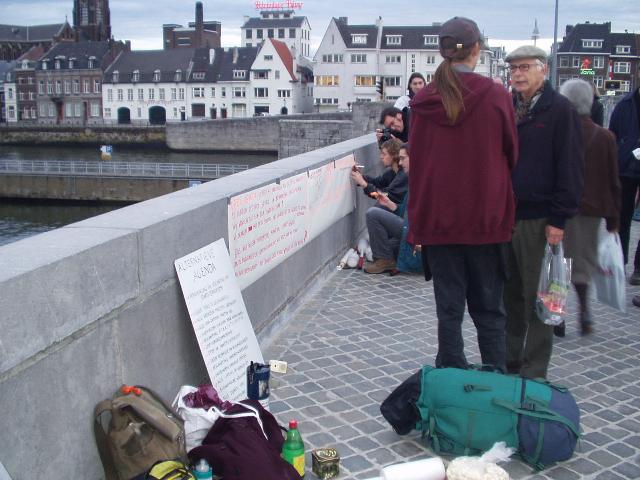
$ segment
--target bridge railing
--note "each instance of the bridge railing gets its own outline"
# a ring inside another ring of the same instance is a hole
[[[189,178],[203,178],[208,179],[217,178],[249,169],[248,165],[226,164],[200,164],[166,163],[122,162],[104,161],[25,160],[13,160],[5,159],[0,161],[0,174],[45,175],[71,175],[94,176],[115,176],[149,178],[172,178],[176,179]]]

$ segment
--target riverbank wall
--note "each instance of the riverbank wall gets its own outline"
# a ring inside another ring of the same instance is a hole
[[[78,146],[121,145],[133,145],[157,148],[166,148],[166,131],[164,126],[137,127],[133,126],[92,126],[82,127],[40,125],[31,127],[21,126],[0,126],[0,145],[25,145],[30,146],[69,145]]]

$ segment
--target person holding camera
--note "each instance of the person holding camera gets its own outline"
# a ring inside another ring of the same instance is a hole
[[[407,142],[409,134],[409,114],[408,109],[404,112],[398,108],[392,107],[387,107],[381,112],[380,122],[384,127],[376,130],[376,137],[379,145],[381,145],[388,140],[395,138],[403,142]]]

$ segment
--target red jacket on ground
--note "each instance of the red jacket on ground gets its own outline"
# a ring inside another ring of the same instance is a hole
[[[440,97],[433,82],[416,94],[411,104],[410,144],[411,152],[411,170],[409,181],[411,194],[408,207],[409,223],[415,243],[425,245],[464,244],[473,245],[510,242],[515,216],[515,203],[511,180],[511,171],[515,165],[518,153],[518,139],[511,97],[503,87],[490,79],[471,72],[458,72],[463,88],[464,107],[453,126],[448,119]]]

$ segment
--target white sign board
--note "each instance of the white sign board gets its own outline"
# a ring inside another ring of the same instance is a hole
[[[264,363],[263,358],[236,280],[233,267],[223,239],[219,240],[177,260],[174,263],[186,304],[211,382],[223,399],[234,402],[246,398],[246,369],[250,362]]]
[[[317,169],[232,197],[229,202],[228,213],[229,251],[241,290],[245,288],[298,250],[307,242],[354,209],[355,205],[354,187],[350,179],[350,173],[355,157],[351,154],[341,159]]]

